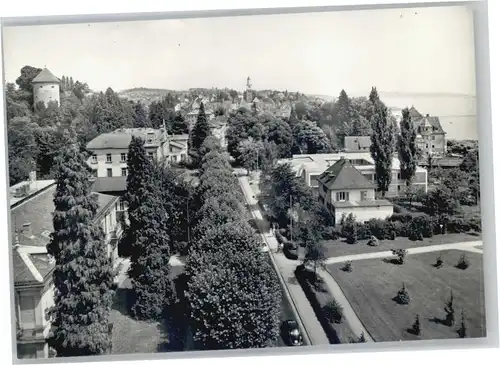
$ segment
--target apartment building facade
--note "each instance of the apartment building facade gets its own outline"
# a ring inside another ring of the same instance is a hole
[[[53,229],[52,216],[54,209],[53,197],[56,189],[56,183],[52,180],[36,180],[35,174],[31,173],[29,181],[20,183],[10,188],[11,234],[13,266],[15,316],[18,329],[17,342],[17,350],[18,358],[23,359],[45,358],[49,357],[49,350],[46,339],[50,331],[50,323],[45,314],[47,309],[54,305],[54,286],[52,278],[55,262],[47,253],[46,246],[50,241],[50,236]],[[118,197],[103,194],[93,193],[98,202],[98,210],[94,220],[94,224],[101,226],[104,234],[104,240],[102,244],[106,245],[109,260],[112,267],[116,267],[118,255],[118,242],[122,233],[122,229],[119,218],[120,210]]]

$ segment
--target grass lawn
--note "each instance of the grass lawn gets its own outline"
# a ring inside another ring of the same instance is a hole
[[[325,248],[327,257],[334,257],[373,252],[378,252],[391,250],[393,248],[404,248],[406,249],[414,247],[431,246],[431,245],[453,243],[472,241],[479,241],[482,239],[480,234],[474,235],[464,233],[460,234],[450,233],[451,234],[440,235],[436,235],[431,238],[425,238],[421,241],[412,241],[405,237],[398,237],[394,240],[380,240],[379,245],[374,247],[367,245],[368,240],[361,240],[355,244],[348,244],[343,239],[335,240],[329,240],[323,241]]]
[[[465,252],[471,264],[467,270],[461,270],[454,267],[463,252],[456,250],[442,251],[444,266],[438,269],[433,266],[439,253],[435,252],[407,256],[406,261],[401,267],[379,259],[361,260],[353,263],[353,271],[349,273],[340,270],[343,264],[328,265],[328,270],[338,283],[360,319],[374,340],[378,342],[404,340],[429,339],[447,339],[459,337],[456,331],[459,327],[462,308],[465,313],[467,332],[467,338],[486,336],[485,319],[482,254]],[[444,325],[442,321],[445,317],[444,306],[452,291],[454,296],[455,325],[451,327]],[[404,282],[412,301],[406,306],[397,304],[393,299],[401,287]],[[417,313],[420,317],[422,334],[419,338],[406,330],[412,326]]]
[[[127,279],[116,292],[115,300],[111,314],[110,319],[113,324],[113,332],[112,337],[113,347],[112,354],[119,354],[142,353],[155,353],[160,351],[164,344],[166,339],[166,335],[163,330],[162,325],[158,322],[150,323],[136,320],[131,317],[128,312],[128,303],[131,292],[131,284],[130,279]]]

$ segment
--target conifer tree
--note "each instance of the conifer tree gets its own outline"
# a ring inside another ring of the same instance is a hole
[[[376,101],[374,105],[374,114],[371,119],[372,130],[370,151],[375,163],[375,170],[378,189],[384,198],[387,192],[392,179],[392,161],[394,150],[395,141],[394,127],[389,118],[387,108],[382,102]]]
[[[72,90],[74,86],[74,82],[72,77],[70,77],[69,80],[69,85],[68,83],[69,90]]]
[[[57,186],[54,198],[55,210],[53,214],[54,231],[46,250],[55,260],[55,267],[53,277],[55,289],[54,306],[49,310],[48,314],[52,321],[54,328],[48,340],[49,346],[55,350],[58,357],[100,355],[107,353],[111,343],[108,325],[113,293],[111,288],[113,281],[112,269],[100,225],[93,222],[98,208],[97,199],[91,194],[90,171],[85,158],[80,152],[76,144],[72,144],[62,151],[58,159],[58,167],[56,175]]]
[[[174,292],[170,274],[170,240],[167,210],[163,199],[160,166],[155,166],[147,156],[144,147],[144,140],[133,138],[129,148],[129,166],[131,170],[127,179],[127,198],[129,205],[128,211],[130,224],[127,230],[130,247],[130,263],[129,274],[135,294],[135,301],[132,307],[132,313],[136,318],[144,320],[157,320],[164,314],[169,304],[174,302]]]
[[[191,154],[195,164],[199,164],[203,156],[199,155],[201,147],[206,137],[212,134],[211,133],[210,127],[205,113],[204,104],[200,103],[199,113],[197,119],[197,121],[191,133]]]
[[[189,132],[189,125],[187,121],[185,119],[180,112],[177,112],[172,124],[172,134],[176,135],[179,134],[188,134]]]
[[[147,114],[145,109],[141,102],[140,101],[134,104],[134,127],[136,128],[140,128],[149,127],[148,122],[149,122]]]
[[[400,128],[401,132],[398,139],[398,152],[400,163],[400,168],[401,178],[406,181],[407,188],[409,188],[415,175],[417,165],[417,161],[416,130],[410,116],[408,108],[402,110],[402,119],[400,123]]]

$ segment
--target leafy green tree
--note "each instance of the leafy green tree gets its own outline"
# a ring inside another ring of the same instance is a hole
[[[384,198],[388,190],[392,179],[392,160],[394,152],[395,139],[394,128],[388,117],[387,107],[382,103],[377,101],[374,106],[375,112],[371,120],[372,130],[370,151],[375,163],[375,170],[378,189]]]
[[[415,175],[417,164],[416,130],[410,116],[408,108],[404,108],[402,112],[403,117],[400,123],[400,128],[401,132],[398,139],[398,152],[400,163],[400,169],[401,177],[406,183],[407,187],[410,186]]]
[[[300,121],[295,127],[293,132],[295,136],[296,142],[300,149],[301,153],[313,154],[320,153],[326,153],[330,151],[330,142],[324,133],[323,130],[312,122],[308,121]]]
[[[104,355],[111,345],[108,326],[113,293],[111,289],[113,281],[112,268],[103,239],[103,233],[99,225],[94,222],[98,207],[97,199],[91,193],[90,172],[85,159],[75,144],[63,150],[58,161],[57,188],[54,197],[55,210],[53,214],[54,231],[46,251],[56,260],[53,275],[55,290],[54,305],[48,312],[54,326],[48,341],[49,345],[56,351],[58,357],[98,355]]]
[[[18,85],[20,89],[25,91],[32,92],[32,81],[42,70],[41,68],[37,68],[32,66],[27,65],[20,69],[21,74],[16,80],[16,84]]]
[[[193,333],[193,339],[197,348],[208,350],[227,349],[260,348],[267,347],[276,341],[279,335],[281,292],[276,274],[268,261],[263,259],[263,255],[248,255],[244,252],[230,252],[218,251],[217,253],[207,254],[201,267],[189,282],[187,295],[190,306],[191,319],[190,323]]]
[[[238,150],[241,156],[242,166],[247,169],[249,175],[251,171],[258,170],[260,162],[264,147],[262,141],[255,141],[250,137],[249,139],[241,141]]]
[[[424,202],[426,209],[428,213],[434,216],[449,215],[453,215],[457,211],[458,207],[458,202],[452,190],[451,190],[444,185],[438,186],[428,192]]]
[[[28,117],[14,117],[9,123],[7,127],[8,154],[9,158],[9,179],[10,185],[16,184],[28,178],[29,174],[36,166],[37,151],[38,147],[35,138],[34,131],[37,127],[36,124],[33,124]]]

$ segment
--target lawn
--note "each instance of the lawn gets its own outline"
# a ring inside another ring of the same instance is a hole
[[[127,279],[116,291],[115,300],[110,317],[110,319],[113,324],[113,330],[112,337],[113,347],[112,354],[119,354],[142,353],[154,353],[159,352],[164,345],[166,340],[166,335],[164,332],[161,324],[157,322],[151,323],[135,320],[129,315],[128,308],[128,303],[132,292],[130,279]]]
[[[374,247],[367,245],[368,240],[361,240],[354,244],[345,243],[344,239],[334,240],[327,240],[323,241],[325,249],[325,253],[327,257],[333,257],[374,252],[387,251],[391,250],[393,248],[406,248],[419,247],[443,244],[473,241],[481,241],[482,239],[480,234],[475,235],[463,233],[461,234],[449,233],[451,234],[440,235],[436,235],[431,238],[425,238],[421,241],[412,241],[405,237],[398,237],[394,240],[380,240],[379,245]]]
[[[465,252],[470,262],[469,269],[463,270],[454,267],[463,252],[455,250],[441,252],[444,265],[438,269],[433,266],[439,253],[435,252],[407,256],[405,264],[400,266],[378,259],[363,260],[354,262],[352,272],[347,273],[340,270],[343,264],[328,265],[328,270],[338,283],[358,316],[374,340],[378,342],[389,341],[426,339],[445,339],[458,338],[456,331],[460,324],[461,311],[464,310],[468,338],[486,336],[485,322],[484,291],[482,261],[482,254]],[[442,321],[446,314],[444,310],[446,300],[450,297],[452,291],[454,296],[455,326],[447,327]],[[412,301],[406,306],[397,304],[393,299],[404,282]],[[407,331],[412,325],[417,314],[419,314],[422,332],[420,338]]]

